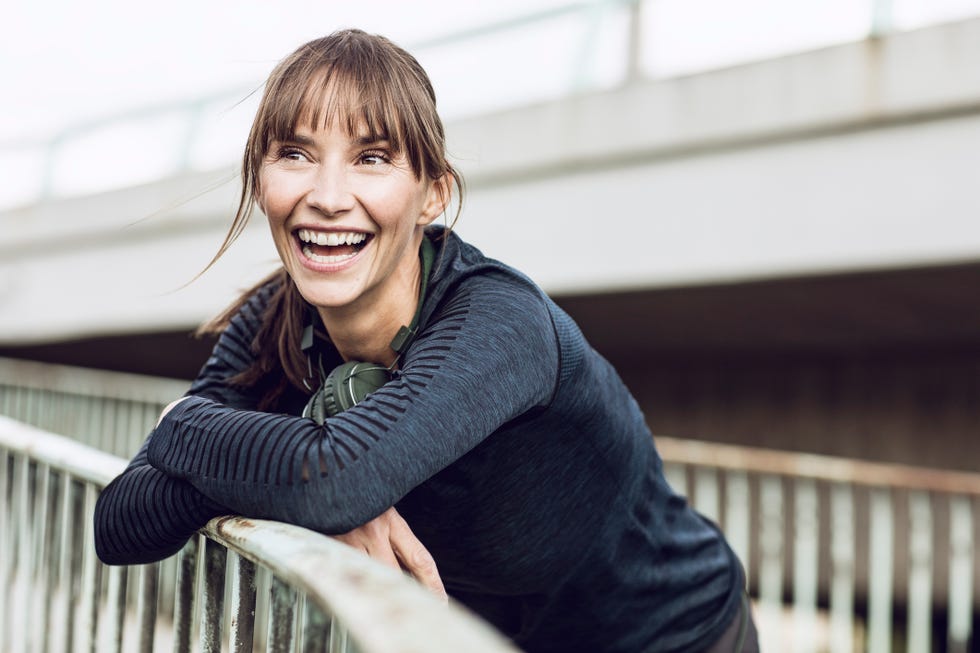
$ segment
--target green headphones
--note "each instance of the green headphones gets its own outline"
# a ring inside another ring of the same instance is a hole
[[[311,397],[303,411],[302,416],[310,418],[322,425],[325,419],[350,408],[391,380],[393,375],[391,368],[374,363],[359,361],[347,361],[334,369],[324,377],[322,367],[320,376],[324,381]],[[420,250],[422,274],[417,308],[410,325],[401,327],[389,345],[399,358],[415,338],[436,249],[427,236],[423,238]],[[313,347],[313,325],[311,320],[304,328],[301,346],[309,361]]]

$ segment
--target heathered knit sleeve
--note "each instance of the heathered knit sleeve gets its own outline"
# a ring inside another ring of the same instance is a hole
[[[188,398],[167,415],[155,432],[148,449],[149,462],[166,473],[186,480],[214,501],[245,515],[289,522],[331,534],[349,531],[377,516],[418,485],[452,463],[506,423],[551,400],[558,377],[558,344],[544,297],[525,284],[479,276],[454,293],[425,325],[417,341],[411,346],[396,377],[356,406],[320,425],[309,419],[234,409],[204,398]]]
[[[100,559],[107,564],[140,564],[163,559],[177,552],[188,538],[215,516],[231,513],[229,509],[203,495],[189,483],[160,471],[148,463],[146,453],[155,431],[147,439],[125,470],[100,493],[94,514],[94,531],[96,551]],[[252,360],[250,342],[260,323],[261,313],[273,289],[267,286],[258,292],[242,309],[219,339],[212,354],[188,393],[243,407],[254,405],[255,399],[225,383],[226,379],[244,369]]]

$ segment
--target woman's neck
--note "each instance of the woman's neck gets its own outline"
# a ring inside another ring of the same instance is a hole
[[[416,256],[413,266],[408,266],[405,272],[393,276],[389,285],[379,290],[376,297],[362,297],[355,305],[336,308],[319,308],[318,311],[332,342],[344,360],[357,360],[374,362],[387,366],[394,365],[398,354],[391,349],[390,344],[400,328],[411,323],[417,309],[421,279],[421,266]]]

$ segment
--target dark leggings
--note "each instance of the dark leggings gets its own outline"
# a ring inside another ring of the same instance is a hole
[[[740,609],[729,626],[718,640],[703,653],[759,653],[758,635],[752,617],[748,595],[743,593]]]

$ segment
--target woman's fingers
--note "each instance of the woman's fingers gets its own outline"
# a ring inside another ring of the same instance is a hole
[[[434,559],[426,548],[416,537],[405,520],[393,508],[386,512],[384,516],[390,516],[389,525],[389,536],[392,550],[401,563],[401,567],[442,600],[447,602],[448,598]]]
[[[362,551],[377,561],[399,570],[401,566],[392,549],[388,530],[387,519],[383,515],[345,534],[333,536],[333,538],[358,550]]]
[[[393,507],[367,523],[345,534],[333,536],[336,540],[363,551],[375,560],[399,570],[404,570],[442,600],[447,602],[448,598],[434,559],[426,548],[416,537],[406,522]]]

